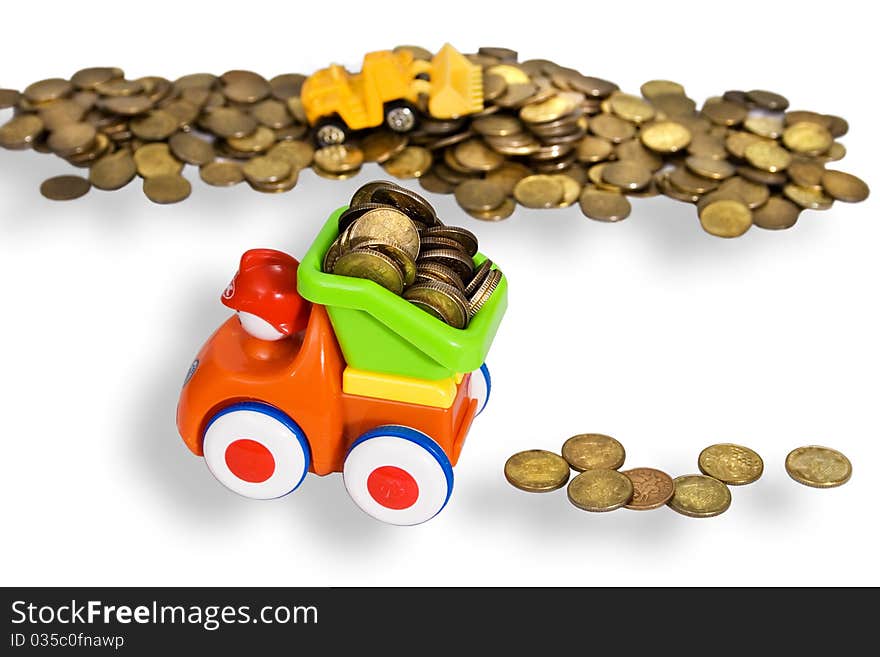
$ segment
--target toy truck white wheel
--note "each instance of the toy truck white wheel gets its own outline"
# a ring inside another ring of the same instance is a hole
[[[271,499],[281,497],[295,490],[301,483],[309,469],[310,451],[304,432],[288,416],[271,406],[257,402],[244,402],[229,406],[212,417],[205,430],[203,448],[206,463],[212,473],[223,485],[242,496],[254,499]]]
[[[441,511],[448,501],[453,485],[452,467],[446,455],[437,443],[421,432],[403,426],[383,426],[365,433],[352,446],[343,465],[344,483],[351,498],[367,514],[386,523],[398,525],[413,525],[427,521]]]
[[[471,373],[469,385],[469,393],[470,397],[477,400],[477,408],[476,415],[479,415],[484,409],[488,402],[491,392],[491,375],[485,362],[479,369]]]

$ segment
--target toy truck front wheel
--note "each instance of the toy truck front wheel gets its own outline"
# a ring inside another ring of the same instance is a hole
[[[254,499],[272,499],[287,495],[300,485],[309,469],[310,461],[310,449],[304,433],[296,423],[278,409],[260,402],[243,402],[234,404],[220,411],[209,420],[204,435],[203,451],[208,468],[223,485],[242,496]]]

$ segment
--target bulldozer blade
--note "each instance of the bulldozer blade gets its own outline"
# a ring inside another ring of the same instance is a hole
[[[447,119],[480,112],[483,108],[483,89],[481,68],[475,65],[449,44],[445,44],[432,60],[430,74],[429,113],[436,118]]]

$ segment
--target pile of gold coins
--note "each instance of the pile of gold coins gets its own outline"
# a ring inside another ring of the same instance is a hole
[[[0,147],[55,153],[75,166],[90,168],[88,177],[58,176],[43,183],[42,194],[53,199],[73,199],[92,188],[115,190],[141,176],[145,194],[158,204],[186,199],[191,190],[181,171],[186,164],[197,166],[205,184],[224,187],[246,182],[255,190],[272,194],[294,188],[300,171],[309,167],[322,178],[343,179],[356,175],[366,161],[379,163],[391,177],[418,180],[427,191],[453,194],[465,212],[480,220],[496,221],[510,217],[518,204],[531,208],[560,208],[578,203],[586,217],[605,222],[621,221],[631,214],[630,198],[662,195],[695,205],[703,229],[722,238],[740,236],[753,225],[772,230],[792,227],[803,210],[827,210],[835,200],[854,203],[868,198],[868,185],[851,174],[826,167],[847,152],[839,140],[849,129],[844,118],[811,111],[790,110],[787,98],[765,90],[728,91],[697,106],[680,83],[662,80],[645,82],[637,95],[622,92],[616,84],[539,58],[519,63],[515,50],[482,47],[468,58],[483,69],[484,111],[451,121],[431,118],[424,111],[413,132],[397,133],[381,127],[352,134],[346,143],[316,149],[299,94],[305,75],[283,74],[270,79],[249,71],[233,70],[217,76],[200,72],[171,81],[155,76],[126,79],[121,68],[105,67],[80,70],[69,79],[53,78],[32,83],[22,92],[0,89],[0,108],[14,107],[14,117],[0,128]],[[401,46],[419,59],[430,59],[433,53],[416,46]]]
[[[612,437],[602,434],[579,434],[568,439],[562,446],[561,454],[538,449],[519,452],[508,459],[504,468],[505,478],[515,487],[526,492],[547,492],[559,489],[567,484],[568,500],[579,509],[592,512],[605,512],[618,509],[647,510],[668,506],[682,515],[697,518],[718,516],[729,508],[732,498],[729,486],[750,484],[758,480],[764,472],[763,459],[749,447],[727,443],[711,445],[699,454],[697,462],[701,474],[689,474],[673,478],[658,469],[642,467],[621,471],[626,455],[623,445]],[[789,453],[785,462],[786,471],[795,481],[815,488],[829,488],[841,485],[850,479],[852,471],[851,462],[842,453],[826,447],[808,446],[798,448]],[[569,481],[571,469],[579,473]]]
[[[475,235],[463,228],[444,225],[431,205],[419,195],[392,182],[376,181],[365,184],[355,192],[347,209],[339,216],[339,234],[325,254],[322,267],[325,273],[368,279],[396,294],[454,328],[464,329],[492,295],[502,278],[502,274],[488,258],[476,266],[474,258],[478,250],[478,241]]]

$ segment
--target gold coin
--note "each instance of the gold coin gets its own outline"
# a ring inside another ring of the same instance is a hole
[[[314,152],[314,163],[321,169],[329,173],[338,174],[354,171],[359,169],[363,163],[363,153],[359,148],[343,145],[335,145],[324,147]]]
[[[614,143],[619,143],[632,138],[636,132],[635,127],[630,123],[610,114],[601,114],[591,118],[589,124],[589,129],[594,135],[605,138]]]
[[[651,510],[667,505],[674,492],[674,484],[672,478],[664,472],[651,468],[641,467],[622,472],[633,483],[633,495],[631,501],[624,507],[633,510]]]
[[[397,295],[402,294],[404,287],[404,274],[400,267],[393,259],[386,255],[369,249],[360,249],[356,248],[339,256],[334,266],[333,273],[342,276],[347,276],[371,280],[381,286]]]
[[[468,299],[468,315],[469,319],[473,319],[481,309],[488,301],[502,280],[502,273],[497,269],[490,269],[484,280],[476,289]]]
[[[563,458],[549,451],[536,449],[520,452],[511,456],[506,462],[504,468],[504,476],[510,484],[521,490],[529,492],[549,492],[563,487],[568,481],[570,474],[569,466]]]
[[[852,465],[848,458],[840,452],[830,448],[818,446],[808,446],[797,448],[788,454],[785,461],[786,472],[796,481],[807,486],[818,488],[829,488],[839,486],[847,482],[852,474]]]
[[[692,135],[691,143],[688,146],[688,152],[695,157],[709,157],[715,159],[722,160],[727,157],[728,152],[725,146],[724,141],[721,137],[707,133],[696,133]]]
[[[575,435],[565,441],[562,447],[562,456],[574,470],[581,472],[586,470],[599,469],[617,470],[623,465],[626,456],[624,447],[620,442],[607,435],[594,433]]]
[[[763,205],[769,199],[769,188],[765,185],[756,183],[743,179],[737,175],[722,182],[718,189],[719,192],[726,195],[728,199],[741,201],[753,210]]]
[[[532,173],[530,169],[521,163],[515,162],[506,162],[504,165],[486,174],[485,180],[501,187],[505,194],[509,196],[513,193],[513,190],[518,182]]]
[[[779,196],[772,196],[760,207],[753,211],[753,223],[761,228],[772,230],[786,229],[792,227],[798,220],[801,209],[793,203]]]
[[[496,169],[502,165],[505,160],[503,156],[493,151],[480,139],[470,139],[456,145],[453,150],[454,160],[467,170],[472,171],[490,171]]]
[[[527,73],[517,66],[508,64],[501,64],[487,68],[486,73],[490,75],[497,75],[504,79],[508,85],[530,83],[531,79]]]
[[[631,212],[631,205],[628,199],[621,192],[604,190],[591,186],[587,186],[583,190],[579,200],[581,209],[584,215],[594,220],[606,222],[616,222],[627,218]]]
[[[481,221],[491,222],[500,221],[508,218],[512,215],[516,208],[516,203],[513,199],[508,197],[504,201],[499,207],[491,210],[481,211],[466,211],[468,215]]]
[[[746,108],[738,104],[725,100],[719,100],[705,103],[701,111],[703,115],[709,119],[714,124],[728,127],[738,125],[746,119],[748,112]]]
[[[699,213],[699,218],[702,226],[706,232],[719,237],[730,238],[737,237],[745,233],[752,226],[752,213],[748,206],[741,202],[733,200],[718,200],[704,207]]]
[[[73,86],[69,81],[59,78],[51,78],[32,83],[24,89],[23,95],[27,100],[36,105],[47,103],[70,94],[73,90]]]
[[[80,122],[83,118],[88,108],[84,106],[72,99],[60,99],[46,106],[40,108],[38,115],[42,120],[46,129],[52,131],[56,130],[65,125]]]
[[[135,163],[130,153],[126,150],[120,150],[105,156],[96,161],[91,167],[89,173],[89,180],[94,187],[103,190],[115,190],[124,187],[134,178],[137,172]]]
[[[501,107],[508,108],[514,108],[519,107],[530,100],[535,94],[537,87],[533,82],[526,82],[524,83],[508,83],[503,94],[494,99],[494,104]]]
[[[183,164],[172,156],[166,143],[159,142],[147,144],[137,149],[134,153],[133,157],[139,174],[145,178],[163,175],[178,175],[183,168]]]
[[[614,147],[614,152],[618,160],[626,160],[635,162],[653,171],[658,170],[663,167],[664,162],[661,156],[645,147],[639,139],[633,139],[622,142]]]
[[[116,96],[102,97],[98,103],[99,107],[106,111],[125,116],[135,116],[144,113],[153,107],[155,103],[152,99],[144,95],[130,95],[128,96]]]
[[[97,136],[97,131],[93,126],[87,123],[71,123],[61,127],[50,134],[47,143],[50,149],[57,154],[64,157],[84,152],[92,146]]]
[[[726,160],[718,159],[708,156],[691,155],[685,159],[686,166],[696,175],[715,180],[720,180],[728,178],[734,175],[736,171],[735,167]]]
[[[398,245],[414,260],[419,256],[420,246],[420,239],[418,231],[409,216],[402,211],[389,207],[382,207],[367,211],[351,225],[351,239],[372,239]]]
[[[742,485],[752,483],[761,477],[764,467],[763,460],[756,452],[746,447],[734,444],[725,443],[712,445],[702,450],[698,458],[698,467],[702,473],[729,485]]]
[[[535,102],[524,105],[520,110],[519,115],[522,120],[529,123],[535,123],[542,124],[557,120],[570,114],[575,110],[576,106],[575,101],[569,96],[559,94],[540,102]]]
[[[782,171],[788,167],[792,159],[790,153],[783,148],[779,146],[774,142],[761,141],[749,145],[745,150],[745,157],[750,164],[760,170],[771,172],[777,172]]]
[[[279,130],[288,126],[293,122],[293,120],[287,109],[287,105],[279,100],[273,98],[269,98],[259,102],[253,106],[250,110],[251,115],[261,124],[273,130]]]
[[[579,161],[587,163],[596,163],[608,159],[613,152],[614,148],[612,144],[609,140],[603,138],[590,135],[585,135],[578,143],[576,147],[576,156]]]
[[[242,167],[242,171],[245,177],[249,182],[257,185],[277,182],[289,178],[293,170],[290,164],[286,161],[279,158],[275,158],[266,156],[260,156],[247,161]]]
[[[187,198],[191,192],[191,186],[188,180],[178,174],[165,174],[145,178],[143,185],[144,194],[153,202],[159,204],[167,204],[179,202]]]
[[[725,148],[734,156],[741,159],[745,159],[745,151],[750,145],[768,140],[748,132],[736,131],[730,131],[725,139]]]
[[[384,170],[396,178],[407,179],[417,178],[421,176],[430,169],[433,159],[431,152],[427,149],[419,146],[407,146],[403,150],[386,161],[381,165]]]
[[[783,96],[774,92],[763,90],[753,90],[746,93],[747,99],[762,108],[772,111],[783,111],[787,109],[789,105],[789,101]]]
[[[240,70],[231,70],[219,77],[223,83],[222,93],[230,100],[237,103],[254,103],[266,97],[272,91],[269,83],[260,75],[250,71]]]
[[[674,478],[674,493],[667,505],[673,510],[684,515],[695,518],[713,517],[721,514],[729,508],[731,501],[731,493],[727,486],[719,480],[703,475],[687,475]]]
[[[833,140],[831,134],[827,128],[817,123],[803,121],[787,127],[781,137],[786,147],[795,152],[810,155],[818,155],[825,152],[831,147]]]
[[[484,72],[483,77],[483,93],[485,101],[492,101],[500,97],[506,91],[507,85],[506,81],[502,76]]]
[[[431,281],[414,284],[404,292],[403,297],[410,302],[420,302],[427,305],[439,319],[454,328],[462,329],[466,327],[469,318],[467,300],[459,289],[449,284],[438,281]]]
[[[455,185],[445,180],[430,170],[427,174],[419,177],[419,185],[425,190],[433,193],[442,194],[449,194],[454,193]]]
[[[567,488],[568,499],[575,506],[583,510],[593,512],[605,512],[614,510],[624,506],[632,499],[634,491],[633,483],[627,476],[614,470],[602,469],[595,469],[582,472],[572,479]]]
[[[24,114],[14,117],[2,126],[0,126],[0,146],[12,150],[21,150],[31,147],[44,131],[44,123],[38,116],[30,114]]]
[[[206,165],[214,159],[215,153],[213,145],[206,141],[189,133],[179,132],[171,137],[168,142],[172,154],[180,160],[187,163],[199,166]]]
[[[91,186],[89,181],[79,176],[67,175],[62,175],[50,178],[46,180],[41,184],[40,189],[41,194],[46,198],[52,200],[61,201],[72,200],[81,197],[87,193]]]
[[[200,178],[206,183],[213,186],[224,187],[232,186],[243,181],[244,177],[241,166],[234,162],[214,161],[200,167]]]
[[[258,128],[258,122],[254,117],[237,109],[228,107],[214,107],[209,109],[200,122],[209,130],[217,136],[225,138],[242,138],[252,134]]]
[[[490,259],[486,259],[476,270],[471,280],[463,290],[464,295],[469,298],[473,296],[488,278],[492,269],[493,264]]]
[[[496,114],[477,118],[473,120],[471,127],[480,134],[486,136],[505,137],[511,135],[518,134],[523,131],[523,125],[518,119],[512,116]]]
[[[387,130],[382,130],[368,135],[360,142],[360,147],[364,155],[364,161],[369,162],[377,162],[381,164],[399,154],[406,148],[408,141],[407,137],[399,133]]]
[[[467,292],[459,275],[452,269],[444,265],[434,262],[421,262],[417,267],[415,281],[436,281],[445,283],[465,292]]]
[[[144,116],[133,119],[130,123],[130,128],[133,135],[146,141],[156,141],[166,139],[176,132],[180,125],[179,119],[171,113],[161,109],[153,109]]]
[[[248,183],[251,188],[262,193],[275,194],[289,191],[295,187],[298,181],[299,171],[291,167],[290,174],[285,178],[272,182],[261,183],[248,180]]]
[[[281,141],[276,144],[268,151],[267,155],[276,158],[284,159],[294,168],[299,170],[304,169],[311,165],[315,152],[314,148],[309,143],[298,140]]]
[[[474,268],[473,259],[458,248],[453,249],[449,248],[430,248],[422,251],[419,255],[418,262],[420,264],[424,262],[437,262],[451,268],[464,280],[468,280],[472,277]]]
[[[260,124],[251,134],[243,137],[227,137],[226,142],[233,150],[243,153],[261,153],[267,151],[275,142],[275,136],[274,131]]]
[[[633,95],[618,92],[611,95],[609,99],[609,104],[612,111],[618,116],[627,121],[634,123],[643,123],[650,120],[654,117],[655,113],[654,109],[651,104],[643,99]]]
[[[756,135],[770,139],[777,139],[783,134],[784,128],[783,119],[777,116],[768,116],[757,114],[759,115],[751,115],[746,118],[743,124],[745,128]]]
[[[488,211],[496,208],[503,203],[507,195],[502,187],[490,181],[479,179],[463,181],[455,189],[455,198],[459,205],[466,210],[475,211]]]
[[[538,174],[525,177],[516,184],[513,191],[516,200],[525,207],[541,209],[555,207],[564,199],[565,189],[561,181],[549,175]]]
[[[0,89],[0,109],[5,109],[16,106],[19,102],[21,95],[17,90],[9,89]]]
[[[566,173],[554,174],[552,175],[561,182],[564,190],[562,199],[556,207],[568,207],[574,204],[579,199],[582,189],[582,185]]]
[[[753,167],[749,165],[741,165],[736,168],[736,172],[740,177],[753,182],[771,186],[779,186],[785,184],[789,179],[785,172],[770,172]]]
[[[802,208],[806,209],[821,210],[826,210],[832,206],[833,200],[830,196],[826,195],[821,187],[803,187],[793,184],[784,185],[783,192],[786,197]]]
[[[602,171],[602,181],[625,191],[634,191],[642,189],[649,185],[653,177],[652,171],[641,163],[635,161],[625,160],[615,162],[611,162],[606,165]]]
[[[691,132],[684,126],[678,123],[670,121],[661,121],[650,125],[643,129],[640,136],[643,144],[654,151],[661,153],[676,153],[687,147],[691,140]]]
[[[847,202],[860,202],[866,200],[870,194],[869,189],[866,183],[854,175],[840,171],[832,170],[828,170],[823,173],[821,180],[822,187],[829,195],[835,199]]]
[[[685,96],[685,90],[683,86],[676,82],[665,80],[652,80],[642,84],[640,90],[643,96],[649,100],[658,96],[669,95],[674,95]]]

